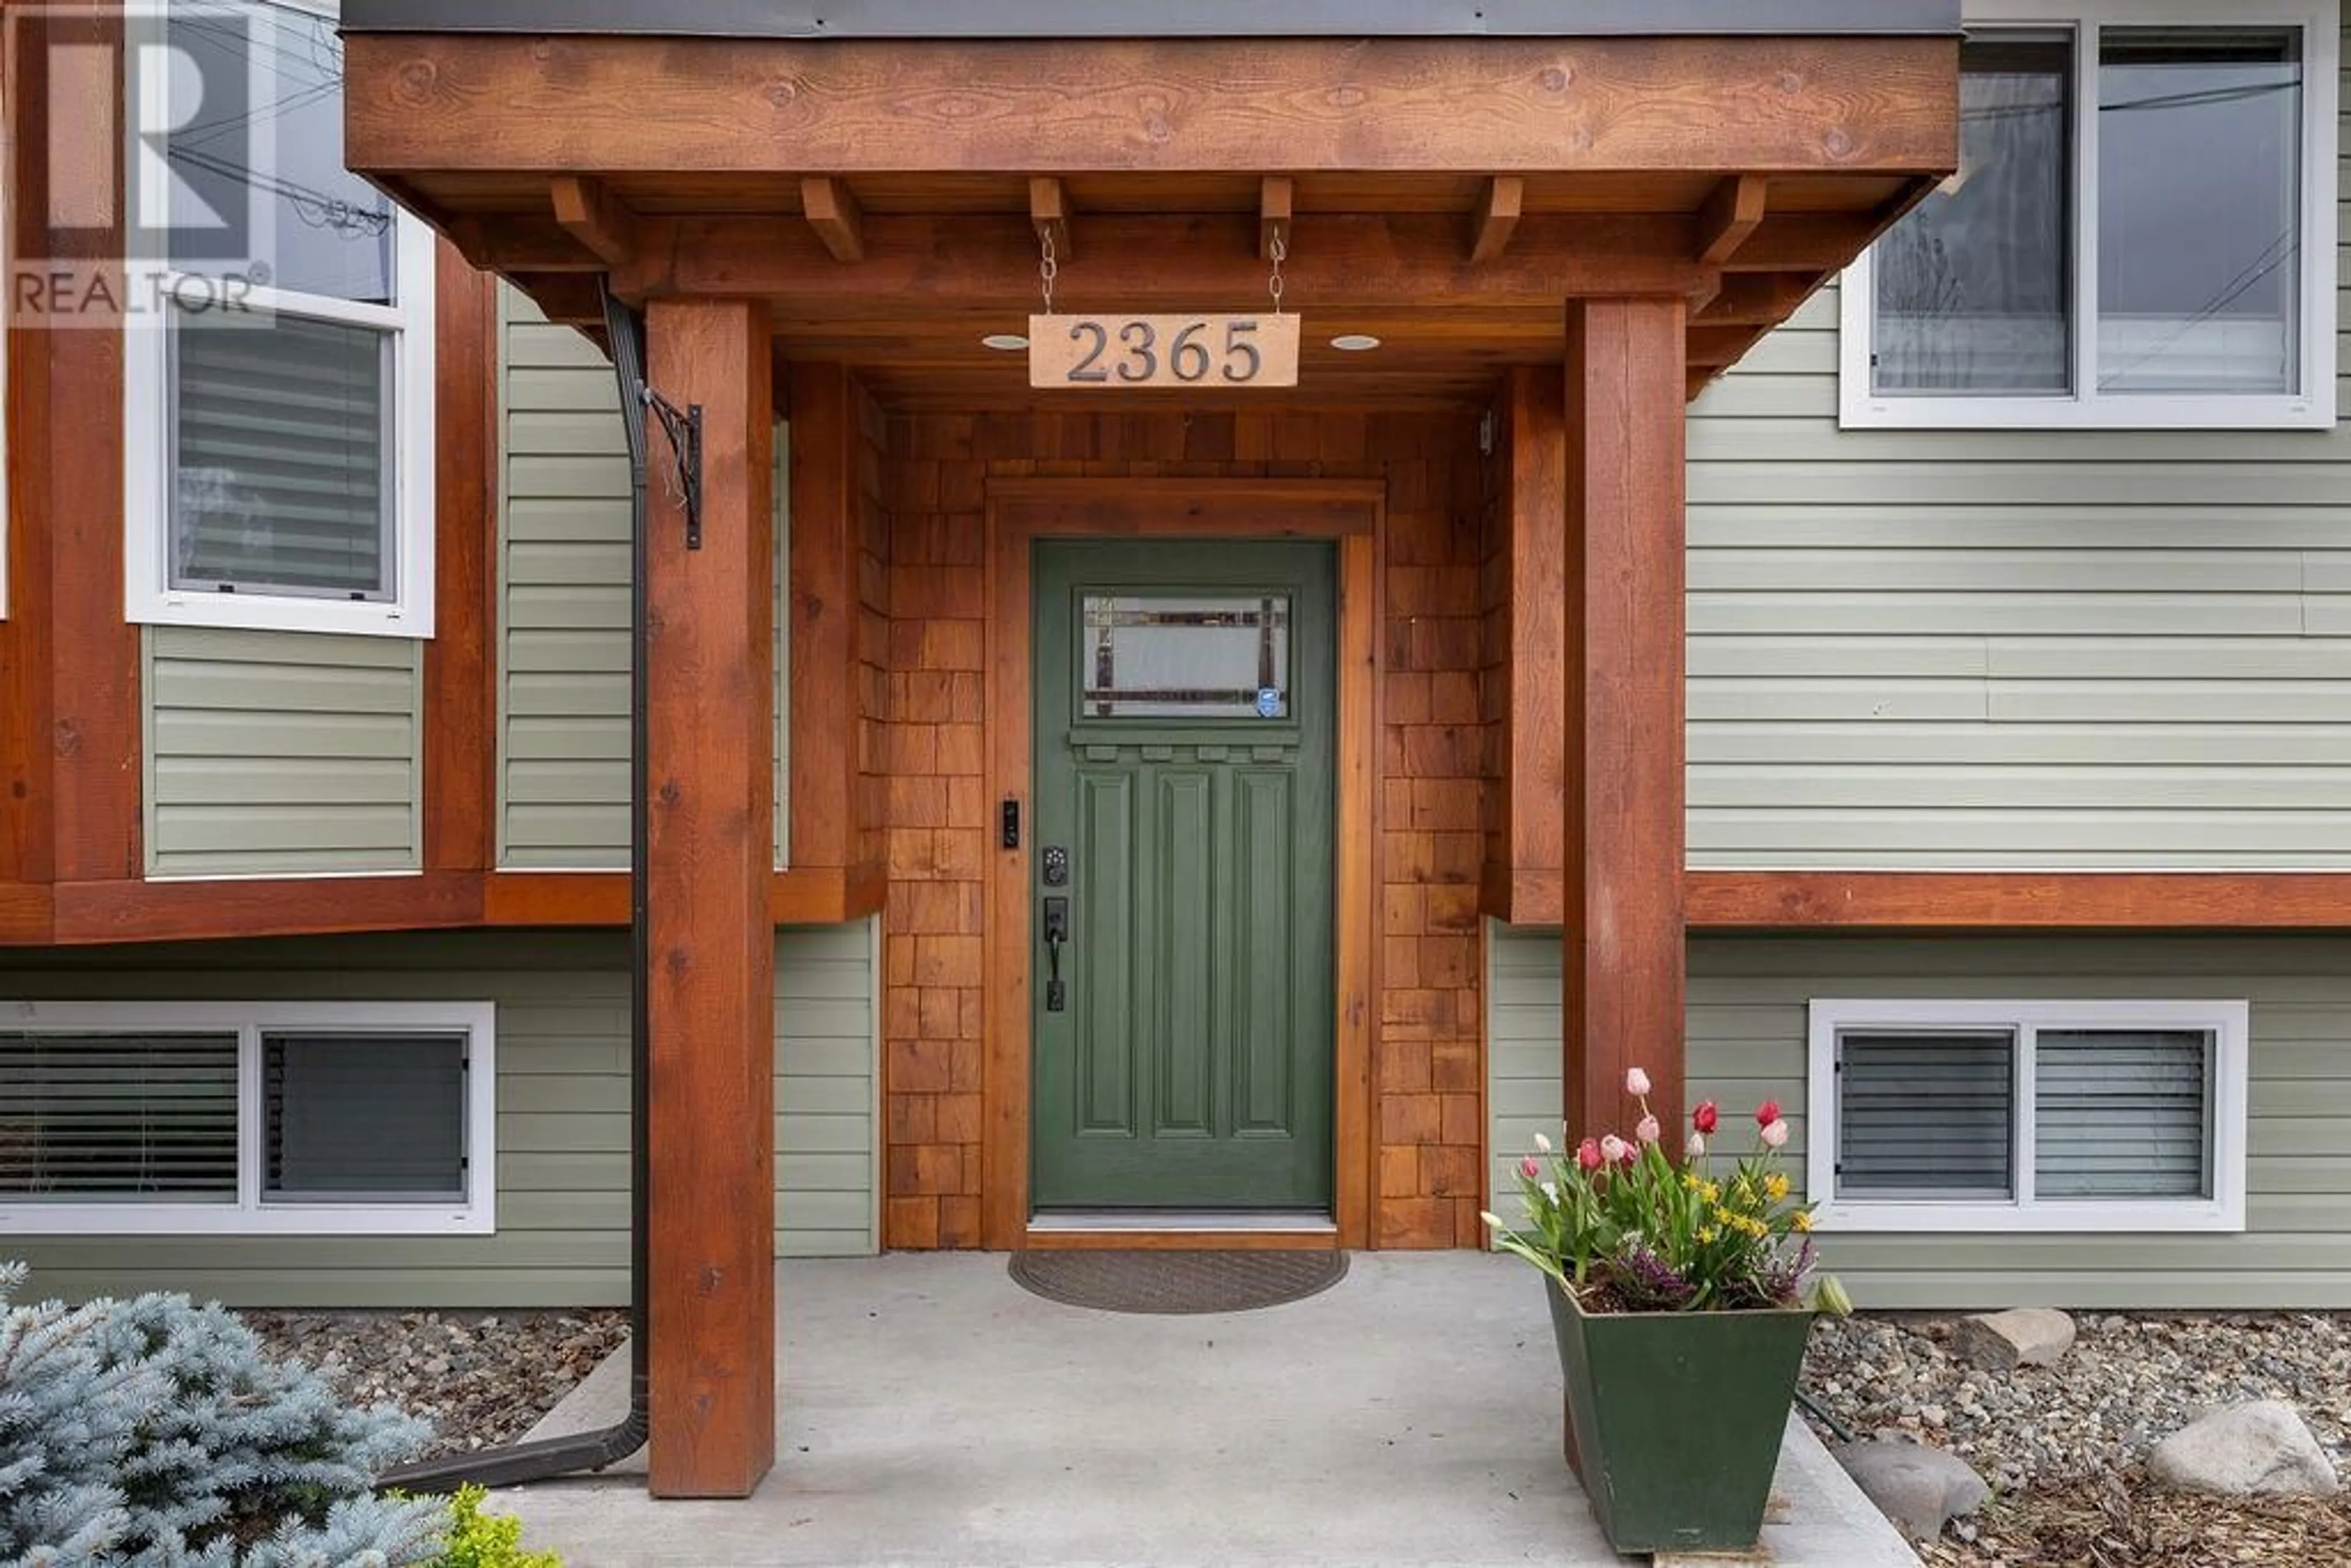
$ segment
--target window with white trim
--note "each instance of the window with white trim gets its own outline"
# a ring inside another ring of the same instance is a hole
[[[455,1235],[495,1230],[495,1009],[486,1003],[339,1003],[204,1004],[12,1003],[0,1011],[0,1230],[16,1234]]]
[[[1844,276],[1840,412],[1846,428],[2327,428],[2335,422],[2335,364],[2338,0],[1997,0],[1971,11],[1961,54],[1959,167]]]
[[[2234,1231],[2244,1228],[2249,1006],[2241,1001],[2032,1001],[1817,999],[1811,1004],[1807,1133],[1807,1185],[1823,1228],[1846,1230]]]
[[[200,94],[211,64],[246,85],[246,100],[207,116],[203,104],[174,110],[166,152],[173,200],[193,204],[241,187],[261,214],[250,310],[224,311],[209,284],[172,291],[156,321],[134,322],[126,341],[126,615],[132,622],[429,637],[433,630],[433,238],[427,227],[342,167],[342,53],[334,12],[300,0],[173,0],[160,23],[174,71],[145,70],[136,85],[143,93]]]

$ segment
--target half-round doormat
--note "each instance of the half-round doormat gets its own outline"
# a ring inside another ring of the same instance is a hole
[[[1238,1312],[1309,1298],[1334,1284],[1346,1274],[1346,1254],[1340,1250],[1030,1249],[1012,1255],[1010,1278],[1035,1294],[1070,1305],[1113,1312],[1171,1314]]]

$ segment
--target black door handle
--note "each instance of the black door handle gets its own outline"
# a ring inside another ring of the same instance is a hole
[[[1047,946],[1049,969],[1046,995],[1046,1011],[1062,1011],[1066,1005],[1066,988],[1061,974],[1061,949],[1070,939],[1069,924],[1069,899],[1064,896],[1050,896],[1043,901],[1043,937]]]

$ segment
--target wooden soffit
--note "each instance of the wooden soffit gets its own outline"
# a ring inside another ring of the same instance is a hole
[[[766,298],[782,356],[856,365],[885,401],[949,400],[1025,389],[1019,367],[987,358],[978,338],[1018,326],[1035,300],[1040,233],[1056,234],[1066,308],[1195,310],[1263,301],[1268,233],[1283,230],[1292,307],[1315,315],[1308,371],[1455,396],[1516,363],[1558,362],[1564,349],[1560,301],[1576,294],[1681,294],[1690,301],[1687,367],[1692,390],[1726,367],[1956,165],[1958,45],[1953,36],[1502,37],[831,40],[358,30],[345,41],[348,162],[446,234],[473,263],[515,279],[556,319],[594,323],[600,272],[624,298],[724,293]],[[1359,331],[1389,345],[1379,364],[1311,361],[1330,335]]]

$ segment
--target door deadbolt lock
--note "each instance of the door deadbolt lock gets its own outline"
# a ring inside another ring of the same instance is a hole
[[[1041,875],[1045,885],[1057,887],[1068,884],[1070,871],[1070,855],[1066,846],[1047,846],[1042,852]]]

